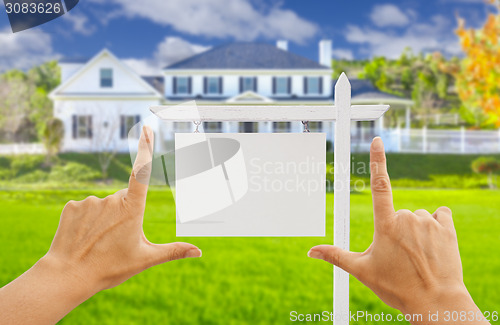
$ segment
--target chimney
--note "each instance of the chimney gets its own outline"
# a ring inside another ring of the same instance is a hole
[[[282,50],[287,51],[288,51],[288,41],[286,40],[278,40],[276,43],[276,47]]]
[[[319,43],[319,63],[322,65],[327,66],[331,68],[332,52],[332,41],[330,40],[321,40]]]

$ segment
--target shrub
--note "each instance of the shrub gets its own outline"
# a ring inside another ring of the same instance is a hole
[[[13,157],[10,163],[10,167],[13,177],[15,177],[24,174],[29,173],[36,169],[42,169],[44,161],[44,157],[40,155],[21,155],[17,156],[13,156]]]
[[[63,166],[54,166],[51,171],[49,178],[50,180],[62,182],[82,182],[94,180],[100,177],[100,173],[96,171],[85,165],[78,163],[74,162],[70,162]]]
[[[480,157],[473,161],[471,165],[472,169],[475,173],[484,174],[488,175],[488,184],[490,188],[495,188],[494,184],[493,175],[500,171],[500,162],[493,157]]]
[[[40,170],[35,170],[35,171],[23,175],[15,179],[17,182],[24,183],[35,183],[42,182],[46,180],[47,180],[49,174],[47,172]]]

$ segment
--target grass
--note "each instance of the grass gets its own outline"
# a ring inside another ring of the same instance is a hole
[[[100,293],[77,308],[60,322],[64,324],[289,324],[289,312],[294,310],[300,313],[320,313],[324,310],[330,310],[332,305],[332,267],[326,263],[307,258],[306,254],[310,246],[332,242],[332,220],[333,194],[327,194],[327,236],[318,238],[179,238],[199,246],[203,251],[203,258],[171,262],[148,270],[117,287]],[[408,190],[398,189],[393,192],[397,208],[424,208],[433,210],[440,205],[448,205],[453,209],[461,250],[465,281],[473,297],[482,310],[499,311],[500,291],[500,257],[500,214],[499,191],[473,190]],[[102,196],[109,194],[109,189],[66,191],[43,190],[35,191],[8,191],[0,193],[2,216],[0,220],[0,286],[8,283],[27,269],[47,251],[57,227],[60,212],[65,202],[71,199],[81,199],[92,194]],[[144,223],[145,234],[152,242],[168,242],[180,240],[175,236],[175,209],[169,191],[151,188]],[[351,196],[351,248],[356,251],[364,250],[371,242],[373,229],[371,198],[368,191]],[[398,313],[382,303],[370,290],[351,277],[351,311],[363,310],[373,313]]]

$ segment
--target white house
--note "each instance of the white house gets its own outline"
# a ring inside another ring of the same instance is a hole
[[[265,43],[231,43],[215,47],[207,51],[173,64],[163,69],[165,88],[165,97],[169,104],[181,103],[190,100],[196,100],[196,104],[209,105],[246,105],[332,105],[331,41],[324,40],[319,43],[319,63],[288,51],[287,41],[278,41],[276,46]],[[279,122],[207,122],[203,124],[205,132],[299,132],[303,129],[301,123]],[[171,123],[171,129],[184,131],[194,129],[194,124],[184,123]],[[330,125],[325,125],[320,122],[309,123],[309,128],[313,130],[331,130]]]
[[[149,107],[165,102],[169,104],[181,103],[192,99],[201,104],[263,104],[326,105],[332,103],[331,58],[331,41],[320,41],[320,63],[308,59],[287,51],[287,41],[279,41],[278,46],[262,43],[232,43],[216,47],[165,68],[162,77],[142,77],[138,75],[106,49],[102,51],[89,60],[60,60],[62,82],[49,96],[54,102],[54,116],[62,120],[66,129],[62,151],[75,151],[128,150],[127,135],[132,125],[150,114]],[[293,124],[285,122],[260,124],[248,123],[215,122],[203,124],[205,132],[273,132],[300,131],[300,122]],[[155,130],[167,141],[175,131],[191,131],[195,125],[176,123],[168,126],[168,130]],[[319,123],[312,123],[309,127],[314,130],[329,129]]]
[[[127,151],[129,147],[127,140],[129,128],[149,114],[149,106],[160,104],[163,98],[161,91],[155,88],[155,79],[144,79],[132,70],[109,51],[105,49],[89,60],[63,60],[59,62],[61,69],[61,84],[49,94],[54,103],[54,116],[63,121],[65,132],[62,151],[99,151],[108,150]]]

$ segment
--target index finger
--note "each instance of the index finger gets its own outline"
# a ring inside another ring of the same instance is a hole
[[[372,196],[374,211],[375,223],[388,217],[394,215],[395,211],[394,210],[391,186],[389,176],[387,172],[386,159],[383,143],[381,137],[375,137],[372,142],[370,150],[370,156],[371,184]]]
[[[145,203],[146,199],[150,176],[151,176],[154,142],[154,134],[151,128],[145,125],[142,129],[141,135],[138,144],[138,150],[131,175],[129,179],[129,185],[126,197],[132,201],[143,202]]]

